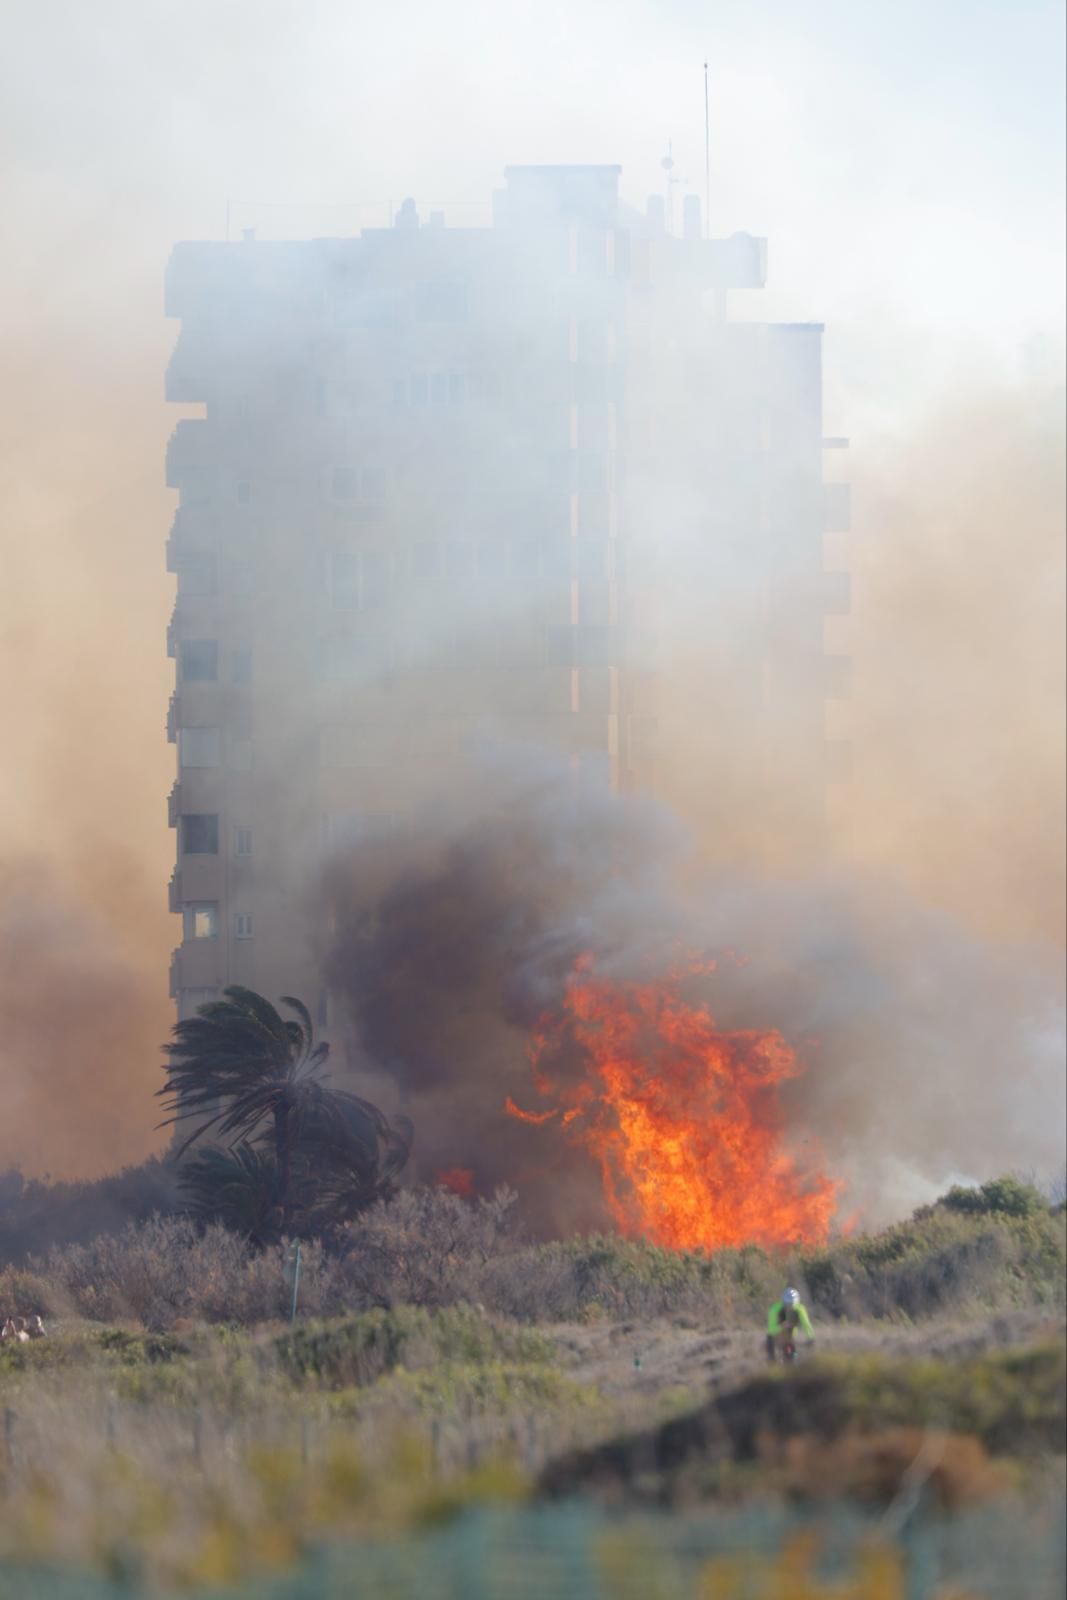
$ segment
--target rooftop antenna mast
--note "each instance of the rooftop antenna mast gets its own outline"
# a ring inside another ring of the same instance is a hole
[[[666,174],[666,197],[667,229],[668,235],[673,235],[673,193],[675,185],[686,180],[674,176],[675,162],[673,156],[673,149],[672,140],[668,139],[668,154],[662,159],[660,163]]]
[[[710,238],[710,131],[708,61],[704,60],[704,101],[705,123],[705,200],[704,231],[705,239]]]
[[[675,165],[672,152],[672,142],[669,138],[668,145],[668,152],[661,162],[661,166],[666,174],[666,192],[667,230],[669,235],[673,234],[673,169]]]

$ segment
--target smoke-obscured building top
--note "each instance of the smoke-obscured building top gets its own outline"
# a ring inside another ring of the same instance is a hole
[[[821,326],[729,321],[729,295],[763,287],[767,242],[744,234],[709,240],[692,196],[674,235],[661,200],[636,211],[619,200],[619,166],[507,167],[489,229],[456,229],[404,200],[391,226],[340,239],[179,243],[168,266],[165,309],[182,324],[165,383],[168,400],[203,405],[203,417],[179,421],[167,453],[167,483],[180,494],[167,552],[178,595],[167,641],[178,673],[167,725],[179,762],[169,807],[178,842],[170,908],[183,919],[171,985],[182,1016],[229,983],[314,996],[328,1019],[314,885],[330,854],[432,797],[434,783],[461,781],[474,741],[549,750],[577,770],[596,768],[619,788],[670,788],[678,777],[680,740],[690,740],[684,803],[713,831],[717,810],[736,789],[770,840],[785,821],[819,839],[836,752],[824,738],[825,699],[847,693],[847,662],[824,654],[823,618],[848,606],[845,575],[824,572],[823,533],[846,517],[841,488],[822,484]],[[746,757],[737,771],[729,760],[732,731],[744,727]]]

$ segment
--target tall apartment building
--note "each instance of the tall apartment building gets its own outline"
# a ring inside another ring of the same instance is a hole
[[[168,641],[178,672],[167,725],[179,758],[169,815],[178,837],[170,906],[183,920],[171,978],[180,1017],[233,981],[267,992],[320,996],[311,884],[325,853],[388,819],[428,774],[461,768],[472,732],[488,728],[602,767],[618,787],[656,786],[675,679],[665,666],[682,618],[695,643],[688,692],[711,709],[692,739],[715,749],[717,703],[758,730],[768,797],[788,770],[791,808],[818,837],[826,776],[823,701],[835,688],[823,650],[823,615],[848,601],[822,567],[823,530],[842,514],[822,485],[820,328],[729,321],[728,294],[764,284],[766,243],[749,235],[704,239],[697,205],[688,201],[680,238],[667,232],[662,201],[635,212],[618,198],[619,167],[511,167],[487,229],[456,229],[404,202],[392,227],[332,240],[178,244],[167,269],[166,310],[182,324],[165,383],[168,400],[203,404],[203,418],[180,421],[168,447],[167,482],[181,496],[167,550],[178,593]]]

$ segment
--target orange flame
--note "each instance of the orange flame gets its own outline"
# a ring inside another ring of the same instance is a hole
[[[786,1147],[779,1088],[803,1069],[778,1031],[719,1031],[706,1007],[683,1002],[678,991],[683,978],[711,970],[712,963],[698,961],[659,983],[612,982],[596,977],[590,956],[576,962],[559,1016],[544,1020],[529,1049],[535,1087],[557,1103],[546,1112],[527,1112],[508,1100],[505,1110],[527,1122],[544,1123],[557,1116],[567,1139],[587,1150],[599,1164],[606,1201],[621,1233],[675,1248],[711,1249],[753,1243],[768,1246],[818,1243],[828,1236],[840,1185],[829,1177],[801,1169]],[[576,1082],[573,1067],[576,1050],[582,1070]]]
[[[435,1174],[437,1186],[447,1189],[463,1198],[469,1199],[474,1197],[475,1190],[474,1173],[469,1169],[457,1167],[439,1171]]]

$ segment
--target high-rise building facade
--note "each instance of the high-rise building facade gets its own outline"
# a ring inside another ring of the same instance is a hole
[[[599,765],[618,787],[658,786],[673,715],[693,719],[694,806],[713,814],[729,764],[717,732],[736,720],[754,749],[769,830],[787,772],[792,816],[816,838],[823,824],[825,696],[840,690],[823,650],[823,616],[848,602],[823,571],[823,532],[843,510],[823,489],[820,328],[730,321],[728,295],[764,283],[764,240],[703,238],[698,208],[687,202],[681,236],[668,233],[662,202],[634,212],[619,200],[617,167],[509,168],[488,229],[456,229],[404,202],[392,227],[334,240],[178,244],[167,271],[167,309],[182,325],[165,384],[168,400],[203,405],[204,416],[179,422],[168,449],[167,482],[180,496],[167,553],[178,593],[168,641],[178,677],[167,724],[179,761],[169,809],[178,849],[169,902],[183,923],[171,979],[180,1017],[231,983],[318,998],[322,1021],[329,1010],[315,958],[315,874],[330,851],[388,822],[431,774],[461,768],[471,737],[486,732],[564,753],[574,766]]]

